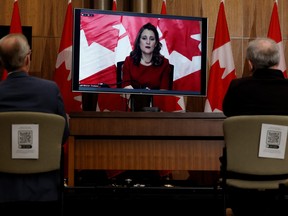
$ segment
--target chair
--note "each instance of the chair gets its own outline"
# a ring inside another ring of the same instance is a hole
[[[123,76],[122,73],[122,69],[124,62],[125,61],[119,61],[121,62],[117,62],[116,75],[117,88],[122,88],[122,80]]]
[[[124,61],[119,61],[121,62],[117,62],[116,78],[117,84],[117,88],[122,88],[122,67],[124,63]],[[170,76],[169,85],[169,90],[172,90],[173,88],[174,71],[174,65],[170,64],[170,68],[171,68],[169,76]]]
[[[50,113],[14,111],[12,112],[0,112],[0,135],[1,139],[0,146],[0,174],[17,174],[19,177],[37,173],[44,173],[52,171],[59,171],[59,191],[57,191],[59,195],[57,202],[60,204],[61,212],[62,210],[62,195],[64,184],[63,186],[62,140],[65,124],[65,120],[62,116]],[[23,159],[12,159],[11,155],[12,153],[12,138],[11,140],[12,132],[12,125],[26,124],[30,125],[35,124],[39,124],[39,155],[38,159],[31,159],[27,158]]]
[[[223,165],[223,175],[222,184],[224,195],[224,213],[229,205],[229,201],[232,202],[233,197],[239,198],[238,202],[242,202],[241,198],[246,199],[253,199],[254,195],[268,201],[268,197],[275,201],[275,203],[281,203],[284,199],[285,186],[288,182],[288,145],[284,154],[284,159],[261,157],[258,156],[260,146],[259,145],[260,141],[261,127],[263,123],[267,124],[288,126],[288,116],[270,115],[254,115],[252,116],[235,116],[226,118],[223,123],[223,127],[225,146],[223,156],[226,160]],[[254,200],[251,205],[254,206],[260,200]],[[261,205],[264,210],[265,205],[263,201]],[[251,215],[250,212],[244,212],[245,215]],[[287,145],[287,137],[285,137],[285,144]],[[258,209],[255,210],[259,213],[254,215],[260,215]],[[266,211],[264,215],[269,215]]]

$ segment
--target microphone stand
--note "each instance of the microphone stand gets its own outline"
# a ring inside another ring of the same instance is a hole
[[[160,112],[160,111],[159,107],[153,107],[153,95],[140,95],[132,94],[131,96],[130,94],[131,110],[133,112],[140,112],[138,111],[147,112]]]

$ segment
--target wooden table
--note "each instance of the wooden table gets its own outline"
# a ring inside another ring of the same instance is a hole
[[[74,186],[74,173],[76,169],[85,170],[96,170],[100,169],[113,170],[117,169],[122,170],[207,170],[216,171],[220,169],[219,157],[222,155],[222,149],[224,145],[222,125],[225,117],[222,113],[195,113],[191,112],[183,113],[153,112],[98,112],[84,111],[86,112],[72,113],[70,116],[70,132],[68,152],[68,186]]]

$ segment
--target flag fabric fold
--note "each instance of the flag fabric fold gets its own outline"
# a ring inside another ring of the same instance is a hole
[[[63,98],[65,109],[68,117],[71,112],[78,112],[82,111],[82,94],[78,92],[72,92],[72,82],[71,78],[72,60],[72,38],[73,34],[72,30],[73,26],[73,20],[72,5],[71,0],[69,0],[66,12],[62,33],[59,50],[58,51],[58,55],[56,60],[56,64],[54,76],[54,80],[59,87]],[[67,177],[68,167],[67,168],[68,160],[68,140],[64,145],[64,177]]]
[[[161,14],[167,14],[166,4],[166,0],[164,0],[162,1]]]
[[[112,11],[116,11],[117,9],[117,1],[115,0],[113,0]]]
[[[224,0],[221,0],[218,14],[214,39],[210,71],[208,83],[208,87],[207,96],[205,103],[205,107],[204,112],[222,112],[222,103],[227,90],[232,79],[236,78],[235,68],[232,51],[230,37],[226,17],[224,4]]]
[[[9,33],[22,33],[22,27],[20,15],[19,9],[18,2],[17,0],[14,0],[13,7],[12,16],[11,18],[10,29]],[[2,75],[1,80],[5,80],[8,74],[6,70],[3,70],[3,71]]]
[[[22,33],[22,26],[21,22],[19,9],[18,2],[19,1],[15,0],[13,5],[13,9],[11,21],[10,28],[10,33]]]
[[[287,78],[286,68],[286,64],[285,60],[283,43],[282,39],[282,35],[281,31],[279,18],[278,11],[278,6],[277,1],[275,1],[273,7],[271,18],[269,26],[268,34],[267,36],[272,39],[275,40],[279,48],[280,52],[280,62],[278,68],[280,70],[283,72],[284,76],[285,77]]]

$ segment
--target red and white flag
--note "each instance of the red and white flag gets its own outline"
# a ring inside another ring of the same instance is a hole
[[[72,32],[73,24],[73,20],[72,5],[71,0],[68,0],[68,5],[65,18],[60,45],[56,62],[56,66],[54,76],[55,81],[58,85],[60,89],[64,102],[66,112],[68,115],[72,112],[82,111],[82,97],[81,93],[77,92],[72,92],[71,70],[72,68],[72,38],[73,34]]]
[[[210,73],[208,83],[208,88],[206,101],[205,106],[205,112],[222,112],[222,103],[227,90],[232,79],[236,78],[235,67],[233,58],[230,38],[225,12],[224,4],[224,0],[221,0],[218,15],[216,26],[213,48],[212,55]]]
[[[77,112],[82,111],[82,94],[77,92],[72,92],[71,70],[72,68],[72,38],[73,34],[72,32],[73,24],[73,20],[72,5],[71,0],[68,0],[68,4],[64,23],[64,27],[63,27],[61,40],[57,58],[54,76],[54,80],[58,85],[60,89],[63,99],[66,112],[68,116],[72,112]],[[64,146],[64,177],[67,177],[68,167],[67,168],[68,162],[68,140]]]
[[[178,112],[185,111],[185,106],[184,97],[182,96],[159,96],[155,95],[154,97],[153,95],[153,105],[160,108],[160,110],[164,111],[165,112]],[[166,4],[166,0],[164,0],[162,1],[161,14],[167,14]]]
[[[10,31],[8,32],[13,33],[22,33],[22,27],[21,22],[19,9],[18,2],[17,0],[14,0],[13,7],[12,18],[11,16]],[[6,70],[4,70],[2,76],[1,80],[2,80],[6,79],[7,75],[8,74]]]
[[[284,77],[287,77],[286,68],[286,64],[284,54],[284,49],[283,44],[281,31],[279,19],[278,10],[278,5],[277,0],[275,0],[273,8],[270,23],[268,33],[268,37],[276,41],[280,51],[280,62],[278,66],[278,69],[282,71],[284,75]]]

